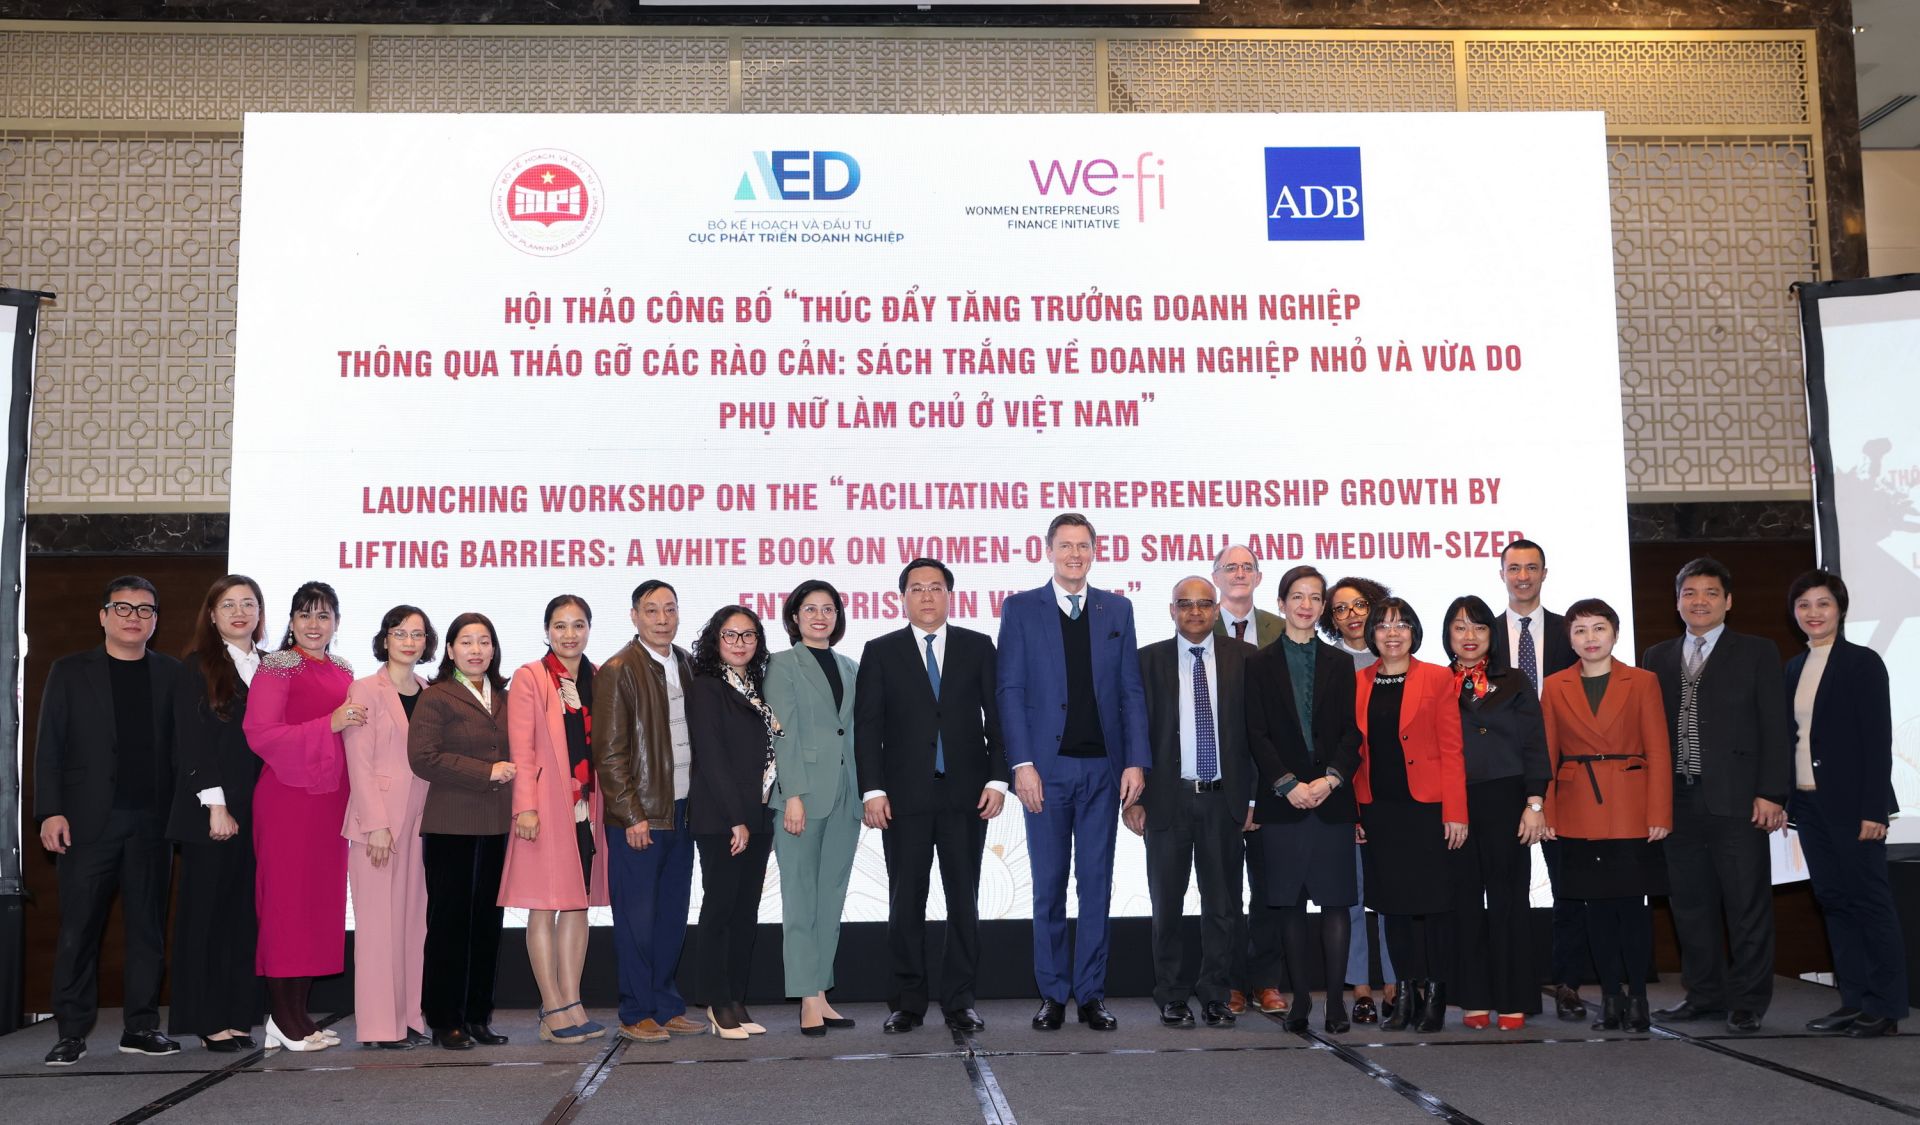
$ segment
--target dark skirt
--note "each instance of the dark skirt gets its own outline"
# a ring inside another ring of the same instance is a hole
[[[1639,839],[1585,840],[1559,837],[1560,863],[1555,889],[1560,897],[1572,899],[1629,898],[1668,894],[1668,879],[1662,844]]]
[[[1367,842],[1361,849],[1364,864],[1365,906],[1381,914],[1418,915],[1446,912],[1452,908],[1451,879],[1440,804],[1378,799],[1360,807]]]
[[[1264,850],[1267,876],[1266,901],[1270,906],[1292,906],[1301,902],[1303,896],[1323,908],[1347,909],[1359,902],[1357,870],[1354,861],[1355,835],[1352,823],[1329,823],[1312,814],[1295,823],[1268,823],[1258,828],[1256,845]]]

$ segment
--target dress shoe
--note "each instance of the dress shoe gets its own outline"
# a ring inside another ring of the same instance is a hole
[[[1065,1007],[1063,1002],[1043,998],[1041,1005],[1031,1020],[1032,1029],[1042,1031],[1057,1031],[1064,1025]]]
[[[250,1051],[256,1049],[258,1044],[250,1035],[238,1034],[231,1037],[229,1041],[237,1044],[241,1051]],[[423,1038],[420,1042],[426,1042]]]
[[[1845,1036],[1858,1039],[1898,1035],[1898,1023],[1889,1017],[1863,1016],[1857,1018],[1845,1032]]]
[[[818,1038],[825,1037],[827,1030],[824,1024],[810,1026],[802,1024],[799,1029],[803,1035],[812,1038]]]
[[[1591,1030],[1621,1030],[1625,1014],[1625,998],[1617,994],[1604,994],[1601,999],[1602,1017],[1591,1024]]]
[[[362,1044],[365,1047],[401,1051],[414,1049],[416,1045],[412,1040],[404,1039],[385,1041],[368,1041]]]
[[[1248,1000],[1246,994],[1238,989],[1230,990],[1228,1002],[1230,1008],[1236,1015],[1244,1013],[1248,1007]]]
[[[1588,1015],[1587,1006],[1580,996],[1576,988],[1570,985],[1560,984],[1554,988],[1555,1015],[1560,1021],[1572,1022],[1586,1019]]]
[[[407,1031],[406,1040],[416,1047],[428,1045],[432,1042],[431,1037],[425,1032],[409,1027]]]
[[[1383,1011],[1381,1026],[1383,1030],[1398,1031],[1407,1031],[1417,1005],[1416,984],[1411,981],[1400,981],[1397,985],[1397,997],[1395,1001],[1390,1002],[1391,1012]]]
[[[1195,1018],[1189,1006],[1184,1003],[1171,1003],[1160,1006],[1160,1021],[1164,1026],[1178,1028],[1191,1028],[1195,1026]]]
[[[851,1029],[856,1027],[856,1019],[849,1017],[832,1016],[834,1017],[823,1017],[823,1025],[832,1029]]]
[[[1737,1034],[1750,1034],[1761,1030],[1761,1017],[1759,1013],[1745,1009],[1734,1009],[1728,1013],[1725,1025],[1728,1031]]]
[[[1655,1020],[1664,1023],[1681,1023],[1710,1018],[1722,1014],[1722,1010],[1694,1005],[1691,1000],[1684,1000],[1673,1008],[1652,1010],[1651,1015]]]
[[[922,1025],[924,1016],[902,1010],[896,1010],[891,1012],[883,1024],[883,1032],[887,1034],[896,1034],[909,1032]]]
[[[1289,1032],[1298,1034],[1307,1032],[1309,1028],[1309,1018],[1313,1007],[1311,998],[1296,998],[1293,1003],[1287,1010],[1282,1022],[1284,1029]]]
[[[436,1030],[432,1036],[432,1042],[445,1049],[462,1051],[473,1049],[476,1043],[465,1027],[456,1027],[444,1030]]]
[[[1644,1033],[1650,1030],[1651,1022],[1647,998],[1643,995],[1628,998],[1625,1014],[1623,1018],[1622,1029],[1633,1032]]]
[[[950,1030],[969,1032],[985,1030],[986,1024],[975,1008],[968,1008],[948,1010],[944,1013],[945,1024]]]
[[[316,1031],[303,1038],[297,1038],[279,1029],[272,1016],[268,1016],[264,1031],[265,1044],[268,1050],[282,1049],[294,1052],[313,1051],[327,1049],[335,1044]]]
[[[1330,1002],[1328,1010],[1323,1022],[1323,1029],[1330,1033],[1339,1034],[1349,1032],[1352,1026],[1343,1010],[1343,1005],[1336,1002]]]
[[[656,1021],[650,1018],[631,1024],[622,1023],[619,1028],[620,1037],[636,1042],[649,1043],[667,1042],[671,1035]],[[824,1029],[820,1029],[819,1034],[824,1034]]]
[[[181,1048],[178,1043],[155,1029],[125,1030],[119,1042],[118,1050],[122,1053],[133,1053],[155,1056],[169,1055],[179,1052]]]
[[[1429,980],[1426,984],[1415,1029],[1422,1033],[1434,1033],[1442,1030],[1445,1022],[1446,1002],[1446,988],[1444,982]]]
[[[1462,1022],[1463,1027],[1470,1030],[1486,1030],[1492,1025],[1492,1014],[1488,1012],[1463,1013]]]
[[[1280,1014],[1287,1011],[1287,1002],[1278,988],[1265,988],[1257,991],[1252,1002],[1264,1014]]]
[[[1354,1024],[1372,1025],[1378,1021],[1379,1015],[1374,999],[1370,995],[1356,998],[1352,1007],[1351,1020]]]
[[[228,1054],[238,1053],[243,1049],[238,1038],[230,1036],[222,1039],[215,1039],[204,1036],[198,1036],[205,1049],[210,1052]]]
[[[763,1035],[767,1033],[767,1029],[761,1024],[754,1020],[743,1004],[736,1004],[735,1006],[741,1027],[752,1035]]]
[[[505,1045],[510,1041],[508,1036],[495,1033],[488,1024],[482,1023],[468,1024],[466,1030],[476,1044],[487,1046],[498,1046]]]
[[[689,1018],[683,1013],[664,1022],[660,1026],[671,1035],[703,1035],[707,1033],[707,1027],[704,1021],[697,1021]],[[828,1026],[834,1026],[833,1022],[828,1020]]]
[[[1502,1013],[1497,1016],[1497,1029],[1504,1031],[1512,1031],[1525,1029],[1526,1017],[1524,1013]]]
[[[64,1037],[57,1042],[44,1058],[45,1066],[71,1066],[87,1055],[86,1041],[79,1037]]]
[[[1218,1028],[1234,1026],[1237,1018],[1225,1001],[1208,1001],[1203,1005],[1202,1018],[1207,1026]]]
[[[317,1028],[314,1034],[326,1040],[331,1045],[339,1045],[342,1040],[340,1034],[329,1027],[322,1026]]]
[[[1098,1031],[1112,1031],[1117,1029],[1117,1020],[1099,998],[1078,1004],[1078,1019],[1090,1029]]]
[[[1806,1030],[1821,1033],[1844,1032],[1862,1017],[1860,1010],[1842,1007],[1827,1015],[1810,1020],[1805,1025]]]
[[[742,1041],[749,1039],[750,1035],[741,1027],[730,1010],[723,1005],[719,1010],[708,1008],[707,1015],[709,1031],[714,1036],[729,1040]],[[722,1023],[723,1018],[727,1023]]]

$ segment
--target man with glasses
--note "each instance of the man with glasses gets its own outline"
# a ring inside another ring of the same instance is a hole
[[[861,657],[855,692],[855,747],[865,826],[881,831],[890,885],[888,932],[893,975],[885,1033],[908,1033],[923,1022],[930,994],[926,949],[926,909],[932,865],[937,852],[946,900],[946,922],[939,994],[947,1028],[965,1033],[985,1028],[975,1005],[975,982],[980,951],[977,896],[988,823],[1001,812],[1010,781],[995,695],[996,652],[989,636],[948,622],[953,574],[940,560],[918,557],[903,567],[899,581],[909,625],[869,641]]]
[[[157,622],[157,590],[146,578],[125,575],[108,583],[99,613],[103,645],[55,661],[45,684],[35,748],[35,813],[43,846],[57,857],[60,921],[52,978],[52,1000],[59,1039],[44,1060],[48,1066],[71,1066],[87,1054],[86,1038],[97,1018],[99,946],[116,894],[121,898],[125,938],[124,1013],[120,1052],[159,1055],[177,1052],[180,1046],[159,1031],[158,1005],[164,969],[164,932],[173,854],[163,831],[173,796],[173,698],[181,663],[147,648]]]

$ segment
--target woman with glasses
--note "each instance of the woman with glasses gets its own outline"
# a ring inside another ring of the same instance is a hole
[[[851,1028],[855,1021],[841,1017],[825,997],[833,982],[840,921],[863,814],[857,783],[854,744],[855,662],[831,649],[845,633],[842,598],[834,587],[819,579],[797,585],[782,605],[782,622],[793,646],[768,660],[765,700],[786,735],[776,741],[776,777],[767,802],[781,817],[773,848],[779,860],[783,911],[783,952],[787,995],[801,997],[801,1031],[808,1036],[825,1036],[827,1028]]]
[[[498,905],[528,910],[526,937],[528,956],[541,997],[538,1036],[549,1043],[579,1042],[605,1035],[605,1026],[589,1018],[579,994],[588,942],[588,907],[609,905],[602,805],[590,752],[594,666],[584,655],[593,619],[589,605],[577,595],[561,595],[548,602],[544,618],[548,651],[543,657],[516,670],[509,691],[509,743],[515,770],[512,793],[514,821],[501,880]]]
[[[249,689],[261,661],[257,646],[264,634],[261,592],[253,579],[235,574],[219,578],[208,590],[179,681],[174,707],[176,787],[167,835],[180,843],[180,879],[174,928],[168,1032],[174,1036],[197,1035],[208,1051],[232,1054],[255,1047],[249,1033],[261,1014],[260,983],[255,970],[256,941],[253,797],[262,763],[248,745],[243,727]]]
[[[300,1051],[321,1050],[340,1042],[336,1033],[320,1029],[307,1010],[312,978],[343,972],[348,853],[340,834],[350,796],[342,732],[367,723],[367,708],[347,698],[353,678],[350,664],[328,651],[340,618],[338,596],[330,585],[315,581],[302,584],[292,597],[289,625],[280,649],[264,657],[252,686],[243,723],[249,745],[265,763],[254,794],[254,835],[257,860],[258,972],[267,979],[271,1011],[265,1029],[266,1047]]]
[[[402,604],[386,612],[371,642],[379,670],[353,683],[347,698],[367,716],[367,721],[344,732],[351,794],[342,833],[349,842],[349,879],[355,915],[355,1028],[360,1043],[398,1051],[427,1043],[420,1005],[426,923],[426,885],[418,833],[428,787],[409,767],[407,747],[410,720],[426,686],[415,666],[433,657],[438,637],[423,610]]]
[[[1384,941],[1384,931],[1378,941],[1370,935],[1366,922],[1362,852],[1357,848],[1354,857],[1359,898],[1349,911],[1351,936],[1345,976],[1353,991],[1352,1023],[1370,1025],[1392,1015],[1397,994],[1396,976],[1392,959]],[[1372,579],[1350,576],[1338,580],[1327,594],[1320,624],[1321,632],[1334,647],[1352,659],[1356,673],[1378,659],[1366,645],[1365,628],[1371,606],[1385,600],[1391,591]],[[1376,1007],[1371,988],[1370,953],[1377,951],[1385,984],[1382,1003]]]
[[[696,973],[699,995],[706,1000],[709,1031],[723,1039],[742,1039],[766,1029],[751,1020],[744,1003],[772,834],[772,816],[767,804],[775,775],[776,745],[782,737],[781,724],[762,694],[769,662],[759,617],[744,606],[732,605],[718,610],[702,629],[692,648],[693,679],[687,697],[687,715],[693,747],[690,820],[701,863],[703,886]]]
[[[1356,717],[1363,738],[1362,761],[1355,783],[1363,833],[1367,906],[1383,916],[1388,942],[1401,976],[1395,1013],[1382,1024],[1389,1030],[1439,1031],[1445,1023],[1446,981],[1452,962],[1450,852],[1466,843],[1468,824],[1460,713],[1453,678],[1446,667],[1413,659],[1424,637],[1418,617],[1406,600],[1391,596],[1370,607],[1366,637],[1379,661],[1358,673]]]

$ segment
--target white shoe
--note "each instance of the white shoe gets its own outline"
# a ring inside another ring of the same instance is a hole
[[[317,1032],[303,1039],[295,1039],[281,1032],[269,1015],[264,1028],[265,1045],[268,1050],[281,1049],[297,1052],[320,1050],[333,1046],[334,1042],[328,1041],[321,1032]]]
[[[325,1039],[329,1045],[338,1045],[341,1041],[341,1037],[335,1032],[329,1028],[320,1028],[315,1034]]]

